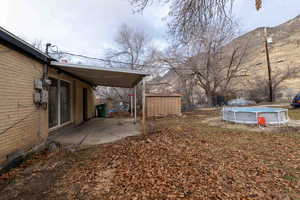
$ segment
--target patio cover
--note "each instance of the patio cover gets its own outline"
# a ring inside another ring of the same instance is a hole
[[[94,66],[75,64],[63,63],[52,61],[51,66],[70,74],[83,80],[95,86],[106,86],[113,87],[132,88],[138,84],[143,78],[149,74],[140,71],[134,70],[119,69]]]

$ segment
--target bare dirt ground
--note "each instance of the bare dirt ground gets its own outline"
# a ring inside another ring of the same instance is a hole
[[[114,143],[99,145],[76,151],[72,153],[63,151],[50,154],[46,152],[34,156],[19,167],[7,173],[0,176],[0,199],[57,199],[146,199],[208,199],[212,200],[223,199],[255,199],[296,200],[300,199],[300,132],[298,128],[279,128],[275,131],[251,131],[252,127],[241,129],[235,129],[207,123],[208,118],[217,117],[219,111],[197,111],[186,113],[181,117],[157,118],[148,121],[147,135],[133,136]]]

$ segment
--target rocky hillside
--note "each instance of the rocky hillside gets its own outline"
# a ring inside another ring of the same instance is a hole
[[[287,22],[280,25],[274,27],[268,28],[268,35],[272,37],[273,42],[269,45],[269,49],[270,59],[273,75],[286,71],[290,68],[300,67],[300,16],[299,16]],[[247,41],[249,42],[249,46],[246,57],[244,61],[244,65],[249,69],[249,75],[246,80],[239,80],[240,86],[247,82],[247,83],[252,82],[256,79],[260,78],[267,78],[267,67],[265,50],[264,43],[264,28],[258,28],[246,34],[239,37],[232,42],[235,43],[239,43]],[[300,77],[287,80],[282,84],[284,88],[281,92],[282,97],[292,96],[296,93],[300,91]]]
[[[287,71],[287,68],[300,67],[300,15],[295,18],[277,26],[268,28],[268,35],[272,37],[272,42],[269,46],[270,59],[273,75],[279,72]],[[244,44],[248,43],[247,55],[244,59],[243,65],[249,70],[247,78],[243,77],[243,79],[238,80],[234,85],[241,90],[246,87],[251,87],[256,79],[262,79],[267,78],[267,67],[264,40],[264,28],[261,27],[240,36],[232,41],[228,46]],[[280,92],[280,96],[283,98],[287,98],[288,96],[292,96],[300,91],[300,76],[297,78],[289,79],[282,84],[284,89]],[[170,72],[160,80],[162,81],[166,80],[173,83],[177,78],[175,72]]]

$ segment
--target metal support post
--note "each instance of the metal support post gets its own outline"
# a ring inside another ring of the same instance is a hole
[[[145,79],[143,79],[142,92],[142,119],[143,129],[143,133],[146,134],[146,115],[145,117],[146,113],[146,103],[145,90],[146,86],[145,83],[146,85]]]
[[[137,121],[137,94],[136,85],[134,88],[134,123],[138,122]]]

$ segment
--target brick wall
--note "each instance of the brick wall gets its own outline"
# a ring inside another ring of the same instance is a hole
[[[43,141],[47,138],[48,126],[48,119],[47,110],[36,107],[33,102],[34,86],[34,80],[42,78],[42,64],[31,58],[0,44],[0,163],[6,159],[8,155],[18,152],[20,152],[33,146]]]
[[[1,163],[4,163],[10,155],[14,155],[27,150],[34,146],[39,144],[47,139],[48,135],[48,111],[38,107],[33,103],[33,94],[35,93],[34,84],[34,80],[42,78],[42,73],[43,65],[39,62],[12,49],[0,44],[0,169],[1,167]],[[95,103],[95,98],[93,90],[89,85],[79,80],[59,72],[53,69],[49,69],[49,77],[56,78],[69,81],[71,84],[71,100],[72,104],[71,119],[73,123],[80,124],[83,120],[82,107],[82,100],[83,88],[88,88],[88,117],[93,117],[95,113],[94,109]]]

